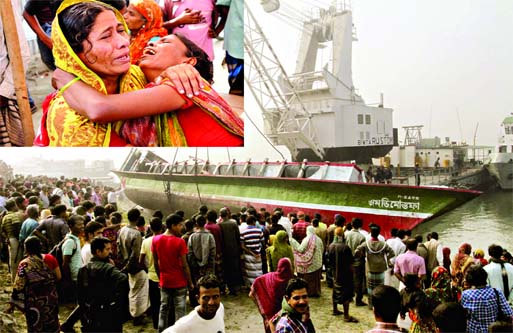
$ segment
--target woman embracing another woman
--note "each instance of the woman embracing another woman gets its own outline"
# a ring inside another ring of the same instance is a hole
[[[124,19],[115,9],[92,0],[65,0],[59,9],[53,24],[54,53],[58,69],[54,73],[55,84],[60,90],[48,97],[43,106],[48,112],[43,115],[41,133],[36,140],[36,145],[68,146],[242,146],[244,142],[243,121],[211,87],[212,65],[205,53],[194,44],[181,36],[170,35],[148,44],[144,49],[138,66],[130,64],[128,35]],[[147,84],[147,79],[154,82],[166,70],[174,80],[164,80]]]

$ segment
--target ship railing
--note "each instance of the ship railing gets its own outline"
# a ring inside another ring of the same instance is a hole
[[[441,168],[428,170],[424,171],[424,177],[421,177],[421,183],[427,184],[438,185],[450,179],[453,173],[454,172],[452,167],[448,168]]]

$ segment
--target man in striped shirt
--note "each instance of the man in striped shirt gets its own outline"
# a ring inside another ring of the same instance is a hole
[[[253,215],[249,215],[246,220],[247,226],[240,234],[241,246],[243,250],[244,261],[246,274],[245,281],[247,284],[251,285],[256,278],[262,275],[262,257],[261,259],[262,244],[264,240],[263,233],[260,228],[256,226],[256,219]]]

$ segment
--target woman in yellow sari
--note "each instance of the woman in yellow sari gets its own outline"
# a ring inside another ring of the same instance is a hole
[[[107,5],[88,0],[67,0],[62,3],[57,12],[52,29],[53,50],[56,66],[61,69],[73,74],[78,79],[102,94],[119,93],[142,89],[147,82],[140,68],[130,64],[127,28],[121,15],[118,11]],[[116,135],[115,128],[120,127],[122,123],[95,123],[74,111],[68,104],[59,91],[47,97],[42,108],[49,110],[43,116],[41,131],[44,137],[45,126],[47,131],[47,142],[35,142],[39,145],[62,146],[122,146],[127,144]]]

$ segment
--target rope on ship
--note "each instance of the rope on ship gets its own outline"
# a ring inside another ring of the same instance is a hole
[[[197,176],[197,159],[198,147],[196,147],[195,152],[195,160],[194,171],[194,175]],[[194,178],[196,179],[195,182],[196,186],[199,200],[200,202],[200,206],[202,203],[202,201],[200,193],[199,186],[197,181],[197,177]]]
[[[251,118],[248,113],[245,113],[246,118],[250,121],[259,133],[270,145],[275,151],[279,153],[283,160],[287,160],[286,159],[284,156],[276,147],[267,137],[254,122]]]
[[[169,181],[165,181],[167,182],[163,182],[164,187],[164,191],[166,195],[167,199],[169,205],[171,205],[171,182]],[[173,170],[175,165],[176,160],[178,151],[178,147],[177,149],[176,147],[175,152],[171,166],[170,170],[170,174],[173,174]]]

